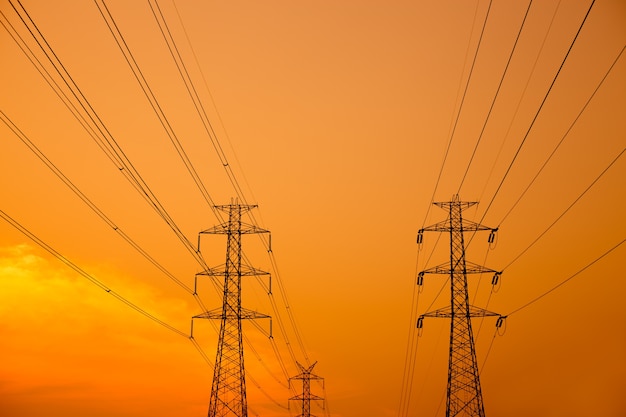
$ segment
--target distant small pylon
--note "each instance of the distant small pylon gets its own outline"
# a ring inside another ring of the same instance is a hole
[[[311,372],[317,363],[317,361],[307,368],[306,368],[296,361],[297,366],[299,367],[301,372],[297,375],[289,379],[289,381],[294,380],[302,380],[302,394],[289,398],[289,401],[296,401],[301,402],[301,406],[302,412],[297,417],[315,417],[310,411],[311,401],[323,401],[324,398],[311,393],[311,380],[321,380],[323,384],[323,378]]]

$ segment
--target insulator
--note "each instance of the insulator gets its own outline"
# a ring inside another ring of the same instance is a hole
[[[417,244],[422,244],[423,240],[423,229],[422,229],[418,231],[417,240]]]
[[[492,280],[492,285],[494,285],[494,286],[498,284],[500,275],[501,275],[501,272],[496,272],[493,277]]]
[[[504,323],[506,316],[500,316],[497,320],[496,324],[496,328],[501,328]]]
[[[422,329],[423,325],[423,318],[425,317],[421,316],[420,316],[417,321],[417,327],[418,329]]]
[[[423,271],[418,274],[417,283],[418,286],[422,286],[423,284],[424,273]]]
[[[489,235],[488,239],[488,243],[493,243],[495,239],[495,235],[498,230],[497,227],[496,229],[492,229]]]

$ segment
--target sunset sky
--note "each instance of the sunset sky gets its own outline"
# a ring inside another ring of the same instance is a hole
[[[427,318],[419,338],[414,328],[417,316],[449,304],[446,276],[426,275],[421,293],[417,293],[416,273],[449,260],[448,236],[426,233],[420,249],[415,242],[418,229],[446,219],[446,213],[430,203],[454,197],[480,203],[464,212],[465,218],[498,229],[495,245],[487,244],[487,234],[466,234],[467,260],[503,272],[498,287],[492,289],[491,276],[468,276],[471,302],[508,317],[497,333],[494,318],[473,321],[486,415],[495,416],[626,416],[623,376],[626,372],[626,278],[622,261],[626,258],[626,155],[626,3],[622,0],[370,1],[0,0],[0,210],[111,291],[102,290],[0,217],[0,416],[197,417],[207,414],[213,370],[188,337],[191,317],[204,311],[191,294],[120,238],[121,231],[188,288],[202,269],[166,223],[125,177],[130,169],[115,165],[96,142],[88,121],[67,87],[74,82],[116,144],[190,242],[196,245],[198,233],[220,222],[180,158],[177,139],[215,204],[228,204],[238,195],[228,174],[233,173],[247,203],[258,204],[253,221],[272,232],[272,258],[258,238],[246,235],[243,245],[249,264],[272,273],[273,299],[266,294],[267,279],[245,278],[242,306],[271,315],[275,346],[268,337],[270,322],[244,323],[249,416],[298,416],[286,378],[300,373],[292,357],[325,378],[324,385],[312,383],[314,394],[327,397],[326,408],[311,407],[317,417],[396,417],[445,415],[449,320]],[[208,321],[194,321],[194,338],[212,363],[218,334]],[[202,256],[211,267],[225,262],[224,236],[202,236]],[[148,99],[108,27],[109,12],[154,99]],[[172,57],[180,55],[212,128],[206,129]],[[198,294],[208,310],[222,305],[218,294],[206,278],[198,280]],[[61,79],[29,30],[49,45],[69,76]],[[155,17],[160,10],[178,50],[171,54]],[[163,327],[120,301],[115,294],[176,329]],[[50,168],[56,169],[94,205],[90,208]],[[48,166],[23,141],[31,141]]]

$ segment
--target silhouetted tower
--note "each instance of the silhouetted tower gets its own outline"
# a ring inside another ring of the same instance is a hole
[[[464,231],[492,231],[488,240],[492,243],[494,234],[497,230],[463,219],[461,212],[477,203],[459,201],[458,196],[454,196],[453,201],[433,203],[448,212],[448,219],[418,231],[417,241],[421,245],[424,231],[448,232],[450,236],[450,261],[418,273],[418,285],[422,285],[423,275],[427,273],[449,274],[451,285],[451,301],[450,306],[424,314],[418,318],[418,328],[422,327],[423,317],[442,317],[451,319],[449,359],[447,389],[446,416],[477,416],[481,417],[485,415],[478,370],[471,320],[472,317],[499,316],[498,314],[470,305],[468,295],[467,274],[486,273],[495,273],[497,278],[501,273],[465,260]]]
[[[228,213],[228,221],[209,229],[200,232],[200,234],[222,234],[227,236],[225,264],[214,268],[210,268],[199,274],[214,277],[223,277],[223,304],[221,308],[207,311],[193,318],[218,319],[221,323],[208,413],[208,417],[248,417],[242,336],[242,320],[270,317],[241,307],[241,280],[243,276],[267,275],[268,273],[251,267],[242,262],[242,234],[270,233],[253,225],[242,222],[242,214],[256,207],[255,205],[230,204],[215,207],[219,210]]]
[[[310,407],[311,401],[321,401],[325,399],[311,393],[311,380],[323,380],[323,378],[312,373],[312,371],[317,362],[314,363],[308,368],[303,367],[300,363],[296,362],[297,365],[300,369],[301,373],[289,379],[291,380],[302,380],[302,394],[289,398],[290,401],[296,401],[301,402],[302,413],[297,417],[315,417],[310,412]]]

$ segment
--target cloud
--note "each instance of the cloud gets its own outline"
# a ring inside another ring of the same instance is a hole
[[[34,248],[24,244],[0,249],[0,333],[4,336],[0,348],[0,355],[7,359],[0,374],[0,410],[2,415],[26,416],[45,411],[48,415],[93,415],[98,410],[108,410],[108,415],[123,415],[146,401],[155,401],[156,397],[168,398],[166,391],[177,389],[210,373],[210,369],[197,366],[201,363],[188,341],[142,316],[54,259],[50,260],[38,254]],[[131,283],[118,276],[109,280],[116,282],[116,291],[161,319],[176,326],[189,322],[190,310],[185,300],[169,299],[158,290],[135,282]],[[183,406],[186,399],[192,406],[201,407],[204,397],[188,389],[181,397]],[[152,407],[148,406],[128,415],[139,415]],[[167,415],[167,404],[162,404],[161,415]],[[106,397],[116,400],[102,403]]]

